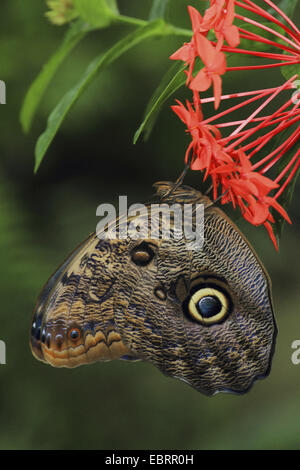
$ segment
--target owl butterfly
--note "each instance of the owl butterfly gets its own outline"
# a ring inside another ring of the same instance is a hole
[[[274,348],[276,329],[272,308],[270,280],[261,262],[241,232],[221,210],[212,205],[208,197],[187,186],[182,186],[169,193],[173,183],[156,183],[157,193],[168,204],[201,203],[205,206],[204,243],[201,250],[188,250],[187,239],[114,239],[110,240],[100,239],[94,234],[75,250],[49,280],[40,294],[34,314],[31,335],[31,348],[35,357],[56,367],[75,367],[83,364],[114,359],[141,360],[150,362],[159,368],[164,374],[181,379],[203,393],[210,395],[223,391],[238,393],[246,392],[255,380],[268,375]]]

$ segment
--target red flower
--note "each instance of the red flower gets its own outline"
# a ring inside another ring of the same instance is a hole
[[[183,46],[170,56],[170,60],[182,60],[189,68],[187,81],[187,85],[191,81],[192,77],[193,70],[196,58],[198,54],[196,43],[196,39],[197,35],[208,32],[210,28],[207,29],[204,24],[202,28],[203,19],[201,15],[193,6],[188,6],[188,9],[192,25],[193,32],[194,34],[190,43],[185,43]]]
[[[227,0],[226,8],[222,8],[220,16],[217,20],[214,26],[214,31],[218,40],[217,48],[219,49],[223,46],[224,38],[230,47],[236,47],[240,44],[240,39],[239,30],[237,26],[233,25],[235,15],[235,11],[234,7],[235,1],[233,0]]]
[[[266,5],[264,9],[260,7],[251,0],[230,0],[230,14],[228,11],[228,24],[224,22],[223,34],[230,46],[223,45],[222,49],[224,52],[235,53],[254,56],[261,58],[270,59],[270,63],[258,64],[257,65],[228,67],[227,70],[238,70],[261,69],[273,67],[281,67],[284,65],[300,64],[300,31],[292,21],[270,0],[264,0]],[[230,29],[231,19],[232,15],[243,21],[245,26],[239,26],[238,29],[240,38],[252,41],[253,46],[249,50],[240,48],[233,45],[235,38],[236,30]],[[232,12],[233,7],[231,3],[251,13],[250,17]],[[267,52],[261,51],[261,46],[266,44],[275,50],[272,52]],[[268,11],[268,7],[272,7],[284,21],[282,21],[273,15]],[[261,33],[252,33],[254,25]],[[231,35],[232,43],[229,43],[226,34]],[[252,31],[246,28],[248,24],[252,27]],[[221,36],[217,37],[221,42]]]
[[[195,60],[197,56],[196,49],[194,45],[194,41],[192,39],[191,43],[186,43],[179,49],[173,54],[170,57],[170,59],[175,60],[181,60],[186,63],[184,65],[189,66],[189,70],[187,74],[187,80],[186,84],[188,85],[192,77],[193,70],[195,62]]]
[[[206,124],[203,124],[203,116],[198,94],[194,92],[194,108],[187,99],[186,107],[177,100],[178,105],[172,106],[171,108],[186,125],[189,132],[192,138],[192,140],[186,151],[185,159],[186,163],[190,162],[191,169],[196,170],[207,170],[205,177],[205,179],[212,164],[212,159],[218,152],[216,147],[217,143],[216,139],[221,139],[221,132],[214,126]]]
[[[210,7],[206,9],[203,19],[197,10],[192,7],[188,7],[194,33],[198,32],[203,33],[206,35],[208,31],[213,30],[220,43],[219,50],[223,44],[224,37],[230,46],[235,47],[239,44],[239,31],[237,27],[233,25],[234,17],[235,17],[234,0],[210,0]]]
[[[211,176],[213,187],[213,199],[216,199],[220,190],[222,204],[230,202],[234,208],[239,207],[244,218],[255,226],[264,225],[276,248],[277,244],[272,225],[275,221],[271,210],[277,211],[286,221],[291,222],[284,208],[278,203],[278,199],[296,174],[300,166],[300,148],[291,155],[300,137],[300,130],[297,124],[300,119],[299,101],[294,102],[291,97],[281,106],[270,114],[261,115],[263,111],[282,91],[292,89],[296,75],[281,86],[270,89],[259,90],[222,96],[222,76],[226,71],[260,69],[300,63],[300,32],[293,22],[270,0],[263,0],[267,7],[271,7],[277,12],[277,17],[271,14],[268,8],[263,9],[250,0],[211,0],[203,16],[194,7],[188,7],[193,31],[192,39],[171,56],[171,59],[182,60],[189,68],[187,72],[187,84],[193,91],[193,105],[188,100],[185,106],[178,101],[172,108],[185,124],[192,139],[186,151],[185,160],[191,169],[205,172],[204,179]],[[227,67],[225,52],[242,54],[267,59],[271,62],[248,66]],[[247,97],[244,101],[205,120],[201,108],[201,103],[214,102],[214,108],[218,108],[221,100]],[[232,112],[262,98],[264,102],[246,118],[240,121],[212,123]],[[271,179],[265,175],[270,169],[274,170],[278,161],[282,162],[283,156],[285,165],[278,175]],[[273,150],[268,154],[266,145],[284,131],[284,141],[273,143]],[[213,84],[214,97],[200,100],[199,92],[205,91]],[[240,38],[253,41],[253,47],[249,50],[239,48]],[[230,126],[235,128],[227,137],[221,137],[220,128]],[[197,58],[205,65],[194,77],[194,69]],[[234,17],[245,22],[245,27],[233,25]],[[209,31],[214,31],[217,41],[210,41],[207,36]],[[256,27],[262,34],[255,33],[247,29],[247,24]],[[274,51],[266,52],[259,44],[270,46]],[[240,14],[243,9],[251,13],[249,18]],[[239,6],[239,13],[235,13],[235,6]],[[257,158],[260,152],[264,152],[262,156]]]
[[[191,82],[190,87],[192,90],[199,91],[206,91],[211,85],[213,82],[215,101],[215,109],[219,108],[220,99],[222,92],[222,83],[220,75],[223,75],[226,71],[226,55],[214,48],[210,41],[202,35],[198,35],[196,38],[196,45],[198,54],[205,66]]]
[[[239,207],[244,218],[255,226],[264,225],[277,249],[277,245],[272,226],[274,219],[271,213],[271,209],[276,210],[286,220],[291,223],[287,213],[277,201],[278,197],[290,182],[300,165],[300,148],[274,181],[264,175],[272,167],[298,142],[300,134],[299,126],[293,131],[293,127],[300,119],[300,104],[293,104],[291,98],[270,115],[258,116],[283,90],[292,90],[296,76],[277,88],[228,95],[221,98],[225,100],[242,97],[248,97],[243,102],[227,109],[208,119],[204,119],[200,101],[199,94],[195,91],[193,105],[187,101],[186,107],[180,102],[172,108],[175,112],[186,125],[192,139],[187,149],[185,159],[192,170],[205,171],[204,180],[210,175],[213,185],[213,199],[217,198],[218,189],[221,188],[222,204],[231,202],[234,208]],[[240,108],[246,106],[259,99],[264,99],[263,103],[243,121],[225,122],[211,125],[211,123]],[[253,159],[272,139],[282,132],[292,130],[290,136],[284,136],[286,140],[254,164]],[[228,137],[222,138],[219,128],[232,126],[236,128]],[[215,98],[202,99],[202,102],[215,101]],[[290,170],[290,173],[284,182],[280,183]]]
[[[290,224],[291,222],[286,212],[274,198],[267,195],[279,186],[270,179],[254,171],[248,157],[243,150],[238,150],[232,157],[232,163],[228,165],[221,165],[212,171],[219,176],[222,187],[222,191],[226,192],[222,199],[222,204],[231,201],[235,208],[237,204],[241,209],[244,218],[253,225],[257,226],[271,222],[275,222],[270,212],[271,207],[275,208]],[[268,229],[272,231],[271,225]]]
[[[220,75],[224,74],[226,70],[226,59],[225,54],[215,49],[211,42],[205,36],[210,29],[213,28],[217,20],[221,21],[221,17],[224,0],[215,0],[215,4],[207,10],[203,18],[199,12],[194,8],[190,6],[188,8],[192,24],[194,34],[190,43],[186,43],[169,58],[173,60],[182,60],[189,68],[187,75],[187,86],[190,82],[190,88],[197,91],[206,91],[213,82],[215,98],[215,109],[219,104],[222,85]],[[205,66],[197,75],[193,80],[193,72],[195,63],[197,56],[201,59]]]
[[[197,51],[196,38],[200,36],[206,36],[209,30],[213,30],[217,38],[217,49],[224,52],[248,55],[270,60],[270,63],[266,63],[254,65],[246,65],[227,67],[227,71],[239,70],[262,69],[273,67],[281,67],[285,65],[294,65],[300,63],[300,31],[292,21],[270,0],[264,0],[267,7],[263,9],[250,0],[210,0],[210,5],[203,17],[194,7],[188,7],[192,23],[193,35],[191,42],[187,43],[170,57],[175,60],[183,60],[189,67],[187,84],[191,81],[194,64],[197,56],[201,58]],[[238,47],[241,38],[252,41],[254,45],[249,50]],[[235,5],[251,13],[250,18],[235,12]],[[268,11],[267,6],[271,6],[284,21],[277,18]],[[234,18],[242,20],[246,26],[237,27],[233,23]],[[274,51],[266,52],[261,50],[261,44],[273,47]],[[247,24],[260,30],[260,34],[247,30]],[[227,41],[228,45],[224,45],[224,39]]]

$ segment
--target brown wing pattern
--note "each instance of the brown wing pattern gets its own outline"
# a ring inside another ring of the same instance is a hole
[[[271,286],[267,273],[250,245],[237,228],[223,212],[214,207],[210,207],[210,200],[188,186],[180,186],[165,198],[171,187],[171,183],[157,183],[157,191],[164,203],[202,202],[206,205],[204,243],[202,250],[191,250],[185,238],[153,239],[99,240],[94,234],[75,251],[50,279],[42,291],[35,310],[31,338],[31,348],[36,357],[55,366],[72,367],[91,362],[118,358],[139,359],[150,362],[167,375],[179,378],[205,394],[212,395],[219,391],[246,392],[255,380],[268,375],[273,352],[276,333],[276,327],[272,309]],[[213,315],[208,314],[207,305],[216,310]]]

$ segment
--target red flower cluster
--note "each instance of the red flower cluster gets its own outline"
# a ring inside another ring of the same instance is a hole
[[[204,180],[209,176],[213,184],[213,199],[217,198],[219,186],[221,190],[223,204],[231,202],[234,208],[239,207],[245,219],[256,226],[264,224],[277,250],[277,245],[272,226],[275,221],[270,210],[275,208],[286,221],[291,222],[286,212],[277,200],[296,173],[300,165],[299,148],[274,181],[264,175],[269,170],[291,150],[299,140],[300,130],[294,126],[300,119],[299,99],[295,104],[291,98],[270,115],[258,116],[282,91],[292,89],[296,75],[279,87],[222,96],[222,87],[221,76],[227,71],[236,69],[263,68],[280,65],[300,63],[300,32],[292,22],[269,0],[264,0],[266,4],[272,7],[280,14],[288,26],[249,0],[240,1],[230,0],[210,0],[210,6],[203,16],[193,7],[188,7],[193,29],[193,36],[191,42],[187,43],[171,56],[171,59],[182,60],[188,65],[187,84],[193,92],[193,105],[188,100],[185,106],[178,101],[172,109],[186,125],[192,140],[186,151],[185,160],[192,170],[205,171]],[[233,52],[254,55],[282,62],[246,67],[226,67],[226,56],[224,52]],[[214,123],[220,118],[259,99],[266,100],[244,120],[237,122]],[[246,100],[208,119],[203,118],[202,103],[212,101],[217,109],[221,100],[225,100],[248,97]],[[241,37],[282,49],[284,54],[250,51],[238,48]],[[253,158],[275,137],[288,129],[291,133],[284,143],[276,146],[272,152],[254,163]],[[235,5],[262,16],[277,27],[273,30],[268,26],[235,13]],[[232,24],[235,17],[259,27],[268,32],[268,39]],[[199,92],[207,90],[212,84],[214,89],[214,97],[200,100]],[[222,137],[220,128],[231,126],[236,127],[227,138]],[[197,57],[205,64],[196,75],[193,74]],[[207,34],[212,29],[217,41],[208,41]],[[281,40],[279,43],[270,39],[270,31]],[[278,32],[278,25],[282,28],[283,34]],[[269,194],[274,191],[273,197]]]
[[[189,66],[189,70],[187,74],[187,83],[191,89],[198,92],[207,90],[213,82],[216,109],[219,105],[222,87],[221,77],[226,71],[226,57],[224,53],[220,51],[225,38],[229,46],[236,47],[239,43],[239,35],[238,28],[232,24],[234,19],[234,0],[211,0],[211,6],[206,11],[203,17],[196,9],[190,6],[188,8],[191,20],[193,32],[193,36],[191,42],[185,44],[169,58],[173,60],[182,60]],[[193,73],[195,62],[198,56],[205,65],[193,79]],[[206,37],[210,30],[214,31],[218,41],[216,46],[210,41]]]

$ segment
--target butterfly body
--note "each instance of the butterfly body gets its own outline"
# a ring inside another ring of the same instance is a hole
[[[210,200],[192,188],[180,186],[164,202],[183,204],[189,202],[205,204],[204,243],[200,250],[191,250],[185,238],[155,239],[100,239],[94,234],[75,251],[50,279],[42,291],[35,310],[31,338],[31,349],[37,358],[58,367],[72,367],[91,362],[120,358],[145,360],[152,363],[166,375],[179,378],[205,394],[212,395],[219,391],[242,393],[248,390],[255,380],[268,374],[273,353],[276,331],[272,308],[270,280],[262,264],[249,244],[237,228],[223,212],[215,207],[210,207]],[[159,183],[157,187],[159,195],[163,197],[170,189],[170,183]]]

